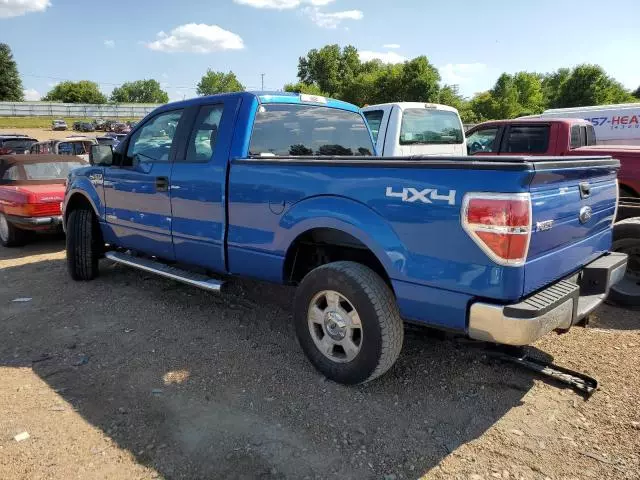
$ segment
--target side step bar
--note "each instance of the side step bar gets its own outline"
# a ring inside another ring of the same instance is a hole
[[[111,251],[105,254],[106,258],[112,261],[161,276],[209,291],[219,292],[224,282],[199,274],[187,271],[152,260],[146,258],[136,257],[123,253]]]

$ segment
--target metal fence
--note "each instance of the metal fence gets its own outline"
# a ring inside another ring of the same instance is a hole
[[[0,117],[38,117],[42,116],[51,117],[72,117],[95,118],[141,118],[159,106],[159,104],[79,104],[48,102],[0,102]]]

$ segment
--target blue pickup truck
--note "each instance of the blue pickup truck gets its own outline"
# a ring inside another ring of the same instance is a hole
[[[98,276],[101,257],[211,291],[221,291],[226,278],[245,277],[297,286],[293,320],[299,343],[314,366],[330,379],[349,385],[378,378],[395,363],[403,344],[403,320],[457,332],[477,340],[514,345],[529,344],[552,330],[566,330],[590,313],[625,272],[627,256],[609,252],[616,207],[618,162],[608,157],[564,158],[514,156],[378,158],[363,114],[353,105],[317,96],[244,92],[204,97],[165,105],[152,112],[115,148],[97,145],[92,148],[91,165],[73,171],[69,176],[63,208],[69,273],[75,280],[90,280]]]

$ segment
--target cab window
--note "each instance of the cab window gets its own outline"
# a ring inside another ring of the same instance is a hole
[[[514,125],[509,128],[505,144],[504,153],[539,154],[546,153],[548,149],[550,125]]]
[[[498,143],[496,139],[499,129],[498,127],[491,127],[478,130],[467,137],[467,146],[468,154],[471,155],[483,152],[492,153],[496,153],[498,149]]]
[[[209,105],[200,108],[194,127],[189,140],[185,162],[196,162],[201,163],[208,162],[213,156],[217,142],[219,127],[223,112],[223,105]]]
[[[132,166],[135,157],[139,162],[170,162],[170,154],[176,132],[183,113],[182,109],[168,112],[164,112],[156,116],[135,132],[128,144],[126,157],[123,166]]]

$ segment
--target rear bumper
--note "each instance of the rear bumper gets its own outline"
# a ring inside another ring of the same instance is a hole
[[[56,229],[62,226],[62,215],[39,217],[26,217],[11,215],[7,215],[7,220],[17,227],[27,229]]]
[[[598,259],[584,267],[581,271],[569,278],[557,282],[516,304],[502,305],[480,302],[473,303],[470,308],[468,333],[471,338],[478,340],[513,345],[526,345],[532,343],[552,330],[567,329],[585,317],[604,301],[611,287],[623,278],[627,263],[627,255],[618,253],[612,253]]]

